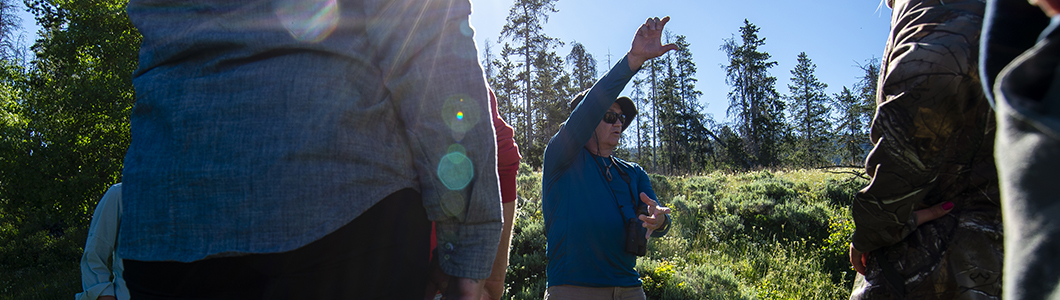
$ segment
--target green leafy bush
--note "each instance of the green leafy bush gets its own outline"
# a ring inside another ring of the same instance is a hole
[[[52,234],[45,230],[29,232],[20,232],[10,223],[0,224],[0,299],[68,299],[81,291],[79,262],[87,234],[85,228],[71,227],[59,234]]]

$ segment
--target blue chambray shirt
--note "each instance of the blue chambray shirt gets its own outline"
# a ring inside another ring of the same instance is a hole
[[[502,225],[494,136],[485,83],[468,20],[471,9],[468,0],[262,1],[131,1],[127,7],[130,18],[143,36],[139,65],[133,76],[137,102],[131,116],[131,144],[125,159],[123,205],[119,255],[132,260],[189,262],[206,258],[289,251],[310,243],[348,223],[389,194],[408,187],[420,191],[430,219],[436,220],[443,270],[450,275],[472,278],[489,277]]]

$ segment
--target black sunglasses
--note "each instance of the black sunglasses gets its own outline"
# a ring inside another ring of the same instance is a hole
[[[607,111],[604,115],[602,121],[609,124],[613,124],[616,122],[621,118],[621,121],[625,122],[626,118],[627,117],[623,114],[619,114],[614,112]]]

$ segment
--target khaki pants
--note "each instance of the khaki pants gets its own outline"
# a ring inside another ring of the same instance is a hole
[[[642,286],[630,287],[585,287],[569,285],[552,286],[547,289],[544,298],[546,300],[560,300],[575,299],[579,300],[583,299],[588,300],[647,300]]]

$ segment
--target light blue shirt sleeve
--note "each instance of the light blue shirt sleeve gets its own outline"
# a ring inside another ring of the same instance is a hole
[[[96,206],[90,225],[88,236],[81,261],[81,273],[83,292],[76,294],[76,300],[94,300],[101,296],[114,296],[120,300],[129,299],[129,294],[122,276],[123,267],[122,260],[116,255],[118,231],[121,214],[121,182],[110,187]]]

